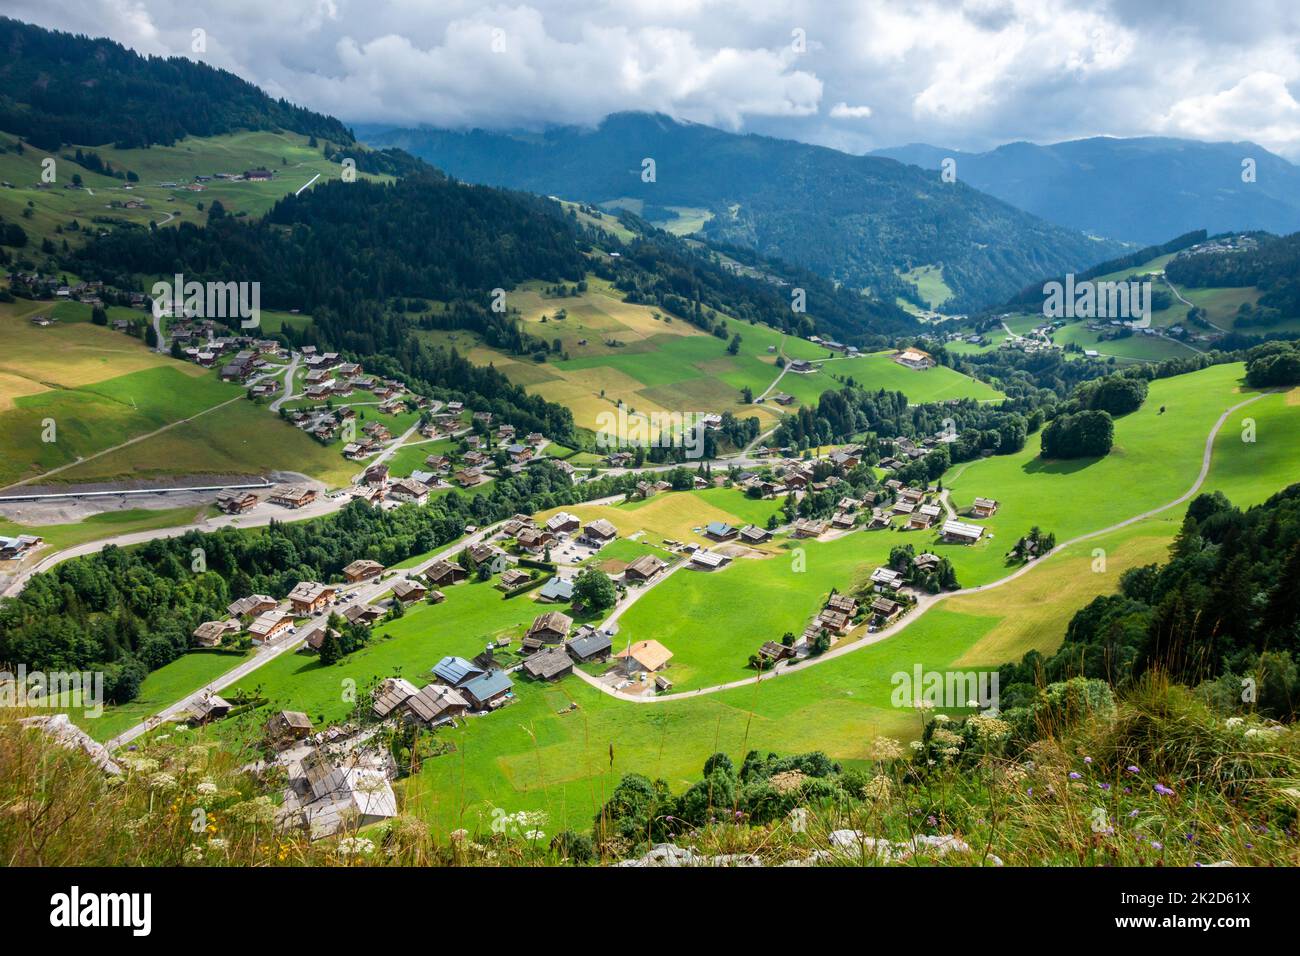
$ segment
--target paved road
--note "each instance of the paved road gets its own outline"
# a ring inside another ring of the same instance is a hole
[[[296,351],[292,353],[291,363],[285,368],[283,376],[284,390],[283,394],[270,403],[269,410],[273,413],[278,413],[283,403],[296,397],[293,393],[294,375],[301,361],[301,354]]]
[[[280,655],[300,648],[309,636],[326,625],[330,614],[324,613],[301,625],[295,634],[258,648],[254,654],[214,680],[111,739],[106,745],[110,750],[124,745],[169,719],[180,717],[190,705],[208,693],[217,693],[252,673]],[[398,580],[409,578],[414,569],[404,569],[393,573],[385,573],[378,582],[371,580],[338,587],[339,593],[354,595],[347,604],[370,604],[389,591]],[[502,521],[483,529],[430,556],[421,566],[440,558],[449,559],[468,546],[490,538],[501,527]],[[332,610],[340,610],[347,605],[337,605]]]
[[[573,673],[605,694],[634,703],[655,703],[716,693],[745,686],[807,668],[880,642],[904,629],[941,601],[959,595],[980,593],[1006,585],[1029,573],[1043,562],[1067,548],[1082,542],[1106,535],[1152,517],[1186,502],[1200,491],[1210,468],[1215,438],[1223,425],[1234,412],[1272,392],[1262,392],[1227,409],[1217,420],[1206,439],[1199,474],[1189,490],[1175,500],[1103,528],[1080,535],[1061,543],[1037,560],[1024,565],[1012,573],[992,583],[933,595],[920,594],[913,610],[892,625],[792,666],[782,663],[771,671],[751,677],[690,691],[659,695],[642,696],[615,690],[577,667]],[[944,506],[948,507],[945,493]]]

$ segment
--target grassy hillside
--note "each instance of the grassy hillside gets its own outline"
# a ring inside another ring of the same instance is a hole
[[[916,373],[891,361],[887,352],[847,359],[813,343],[758,324],[726,320],[728,336],[739,332],[742,342],[737,355],[728,354],[728,342],[651,307],[627,303],[606,282],[589,276],[587,292],[578,296],[548,297],[544,283],[527,283],[507,295],[508,306],[518,310],[529,331],[547,342],[560,341],[562,356],[542,363],[505,355],[484,345],[481,338],[467,331],[418,333],[428,341],[457,349],[477,364],[491,364],[529,391],[572,409],[577,425],[595,430],[599,414],[616,411],[621,401],[634,417],[656,412],[731,412],[739,417],[757,416],[764,430],[778,422],[784,408],[771,401],[746,405],[741,391],[748,387],[755,399],[768,391],[793,395],[801,404],[815,404],[823,391],[838,388],[850,377],[862,384],[903,391],[916,403],[963,397],[996,399],[997,390],[944,367]],[[777,358],[823,362],[813,374],[780,373]]]
[[[1071,546],[1004,587],[948,599],[887,640],[794,673],[727,691],[642,706],[614,700],[571,677],[554,686],[517,681],[517,701],[502,713],[441,734],[457,751],[427,762],[421,774],[405,783],[405,798],[436,827],[474,826],[495,808],[546,810],[552,827],[586,821],[625,771],[664,777],[675,788],[685,787],[710,752],[823,750],[853,766],[865,761],[872,737],[916,735],[916,715],[890,706],[891,676],[919,664],[929,669],[993,667],[1032,648],[1048,652],[1057,646],[1072,612],[1097,594],[1110,593],[1123,570],[1161,560],[1181,521],[1180,507]],[[743,664],[760,642],[807,620],[831,586],[848,588],[884,559],[890,547],[906,542],[938,550],[953,560],[964,587],[1004,576],[1001,554],[1033,522],[1067,540],[1171,501],[1189,489],[1200,467],[1206,437],[1222,411],[1253,394],[1239,390],[1240,366],[1220,366],[1154,383],[1144,409],[1117,421],[1116,449],[1108,459],[1042,467],[1031,451],[958,466],[945,478],[959,508],[974,495],[992,495],[1003,505],[986,523],[993,539],[980,548],[935,545],[921,532],[857,532],[829,543],[802,542],[806,571],[796,572],[787,543],[777,541],[760,549],[770,556],[737,560],[719,573],[680,570],[640,599],[622,618],[619,640],[654,636],[675,652],[669,673],[679,691],[754,675]],[[444,653],[476,653],[491,636],[519,634],[537,608],[525,598],[503,599],[489,584],[450,587],[445,604],[414,607],[402,620],[377,629],[393,636],[332,669],[290,655],[244,680],[245,689],[260,687],[278,705],[306,705],[314,718],[340,719],[348,708],[336,695],[343,675],[363,682],[397,667],[414,681]],[[1284,438],[1300,425],[1300,390],[1265,396],[1230,416],[1218,438],[1205,490],[1220,490],[1246,505],[1294,480],[1294,445]],[[762,521],[774,502],[752,501],[729,489],[664,494],[629,505],[568,508],[588,520],[600,515],[648,547],[663,537],[702,541],[693,530],[707,520]],[[255,732],[263,716],[256,712],[213,730],[234,746]],[[1256,419],[1258,442],[1239,440],[1244,417]]]
[[[140,180],[133,183],[98,173],[74,162],[74,146],[48,152],[27,144],[20,155],[15,149],[18,137],[0,130],[0,181],[11,183],[13,188],[0,188],[0,218],[20,224],[30,237],[26,254],[33,255],[44,238],[75,244],[117,222],[175,225],[182,221],[202,223],[213,202],[218,201],[231,213],[261,216],[279,199],[307,185],[342,177],[342,166],[327,159],[320,148],[310,148],[308,137],[288,132],[246,131],[211,137],[187,137],[170,146],[155,146],[148,149],[118,149],[111,146],[94,147],[94,152],[117,169],[134,171]],[[266,182],[214,180],[200,184],[202,191],[188,189],[197,174],[238,173],[259,167],[273,170],[274,178]],[[49,188],[40,188],[43,159],[54,158],[57,179]],[[64,188],[79,174],[84,189]],[[358,178],[391,179],[358,172]],[[69,231],[74,220],[80,225],[82,232]],[[127,203],[141,203],[141,208],[125,208]]]

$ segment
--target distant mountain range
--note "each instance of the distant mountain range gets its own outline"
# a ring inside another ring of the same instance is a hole
[[[1083,268],[1123,252],[1123,245],[1049,223],[975,189],[969,182],[943,183],[937,175],[879,157],[853,155],[818,146],[755,135],[738,135],[652,113],[613,113],[595,128],[557,127],[540,134],[416,129],[359,128],[360,136],[372,145],[401,147],[462,179],[591,202],[627,206],[654,222],[674,216],[668,207],[686,207],[705,220],[700,233],[707,239],[753,249],[815,271],[854,288],[869,288],[886,300],[898,295],[921,303],[916,286],[898,276],[922,265],[942,266],[942,279],[952,291],[947,310],[970,310],[1003,300],[1039,276]],[[646,160],[654,160],[651,178]]]
[[[968,153],[920,143],[874,151],[871,155],[893,159],[928,170],[938,170],[945,157],[955,158],[957,179],[1051,222],[1087,233],[1147,245],[1200,228],[1212,233],[1260,230],[1283,234],[1300,230],[1300,168],[1254,143],[1210,143],[1180,139],[1151,137],[1124,139],[1097,137],[1043,146],[1017,141],[983,153]],[[1253,159],[1255,182],[1242,182],[1242,159]]]

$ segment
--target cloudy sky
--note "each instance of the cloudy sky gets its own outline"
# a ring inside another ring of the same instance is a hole
[[[186,55],[229,69],[269,91],[350,121],[513,128],[555,123],[591,124],[614,110],[656,110],[711,125],[810,141],[855,151],[915,141],[976,151],[1019,139],[1043,143],[1094,135],[1171,135],[1210,140],[1251,140],[1300,162],[1300,5],[1291,0],[855,0],[532,0],[526,3],[476,3],[463,0],[3,0],[4,13],[42,25],[113,38],[143,53]],[[205,31],[206,49],[194,53],[195,30]]]

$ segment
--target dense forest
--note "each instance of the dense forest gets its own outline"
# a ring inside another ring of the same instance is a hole
[[[1000,678],[1006,704],[1013,707],[1020,688],[1077,675],[1103,679],[1118,687],[1130,685],[1149,671],[1160,671],[1177,681],[1194,685],[1206,681],[1205,690],[1231,709],[1247,704],[1277,718],[1292,718],[1300,708],[1300,485],[1293,485],[1256,507],[1240,511],[1219,492],[1201,495],[1191,503],[1167,563],[1130,569],[1122,575],[1118,593],[1097,598],[1073,616],[1062,647],[1048,658],[1031,651],[1019,664],[1003,666]]]
[[[143,57],[112,41],[47,30],[0,16],[0,129],[15,133],[39,148],[53,151],[63,144],[112,145],[122,148],[169,145],[186,136],[210,136],[243,130],[282,129],[345,144],[355,141],[351,131],[337,120],[267,96],[258,88],[230,73],[181,57]]]
[[[854,290],[869,288],[882,301],[920,298],[916,286],[898,274],[923,265],[939,265],[953,295],[944,308],[966,311],[1004,299],[1035,276],[1086,266],[1119,250],[1121,245],[1050,224],[968,186],[964,181],[943,182],[937,173],[885,159],[756,135],[740,135],[651,113],[620,113],[607,116],[596,128],[554,127],[532,137],[475,130],[379,130],[366,134],[371,142],[403,148],[456,175],[471,180],[596,203],[618,202],[649,215],[674,205],[710,211],[700,235],[709,241],[753,249],[764,256],[799,265]],[[646,159],[654,161],[653,177],[647,175]]]
[[[517,475],[498,479],[487,493],[469,497],[453,491],[424,506],[407,505],[386,511],[357,500],[328,518],[286,524],[274,523],[261,532],[228,528],[209,533],[192,531],[178,538],[157,538],[132,551],[109,546],[97,554],[71,559],[31,579],[18,597],[0,603],[0,661],[22,661],[35,670],[105,670],[106,696],[117,703],[133,699],[144,676],[188,650],[192,630],[205,620],[224,619],[228,602],[256,592],[281,597],[301,580],[340,581],[342,567],[358,558],[370,558],[389,565],[436,549],[462,536],[466,524],[486,525],[520,512],[528,513],[628,491],[641,479],[635,473],[576,485],[562,472],[544,461]],[[691,476],[683,469],[680,474],[668,473],[668,479],[689,488]],[[203,571],[194,571],[195,548],[203,554]]]

